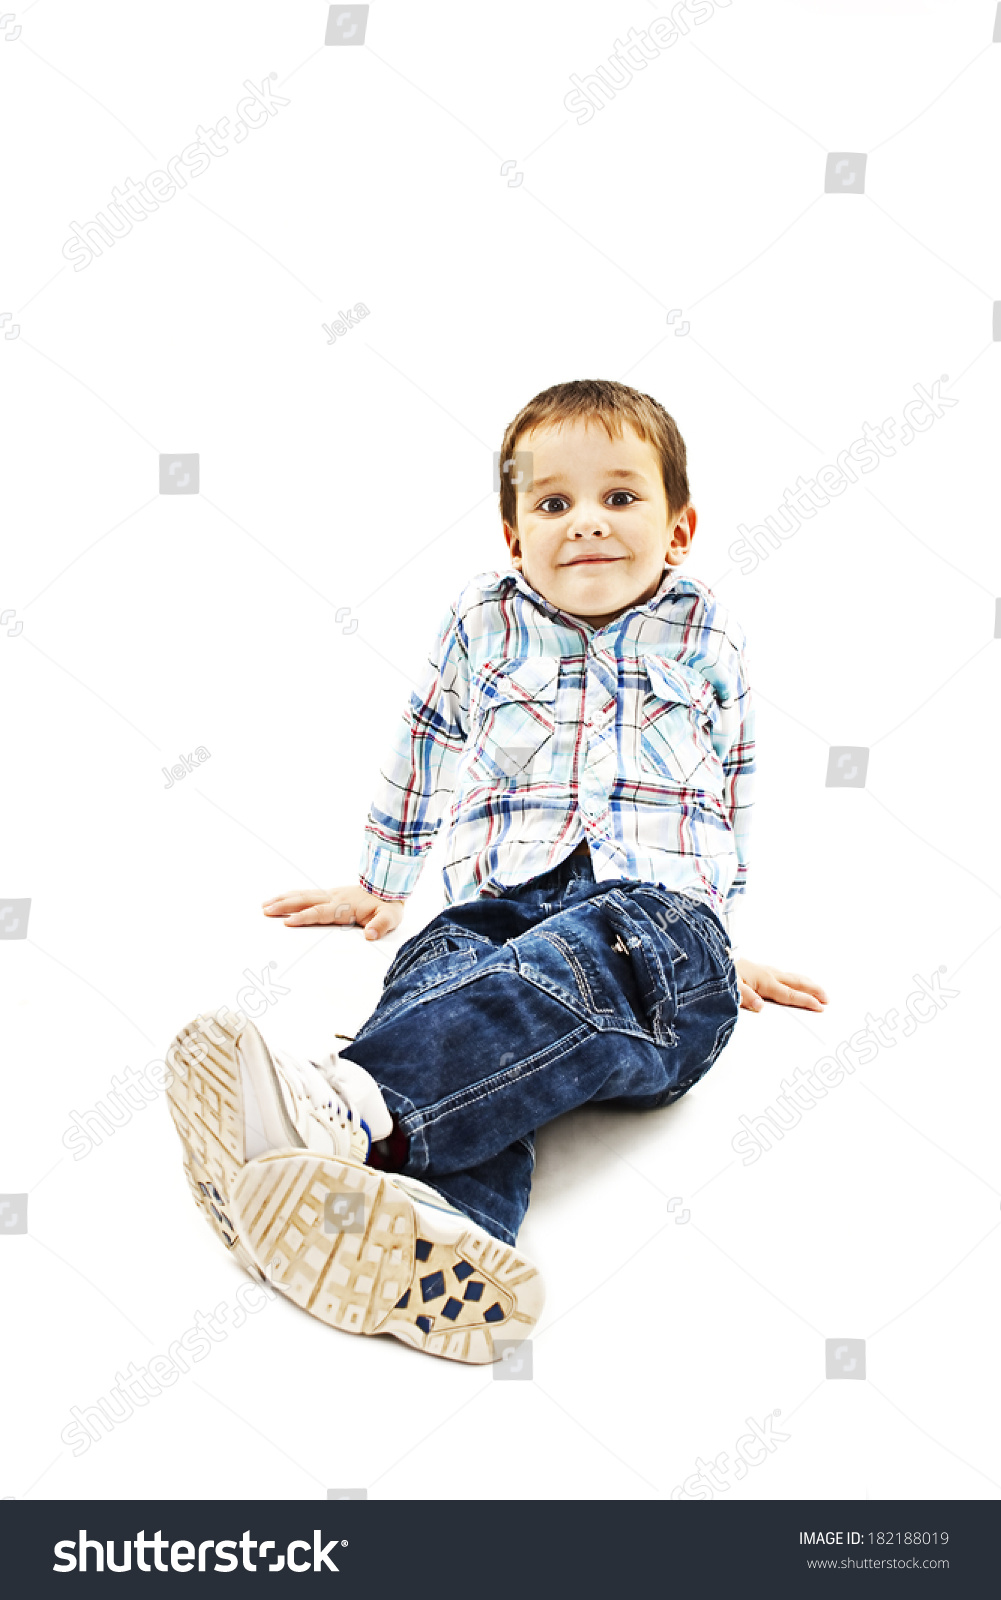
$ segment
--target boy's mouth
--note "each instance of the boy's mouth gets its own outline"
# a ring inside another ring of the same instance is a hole
[[[576,558],[562,565],[567,566],[571,566],[585,564],[610,564],[624,558],[604,555],[589,555]]]

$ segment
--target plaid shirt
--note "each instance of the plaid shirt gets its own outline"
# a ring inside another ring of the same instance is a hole
[[[696,895],[724,919],[745,885],[754,752],[753,720],[743,633],[704,584],[667,569],[658,594],[599,630],[572,618],[543,599],[517,571],[479,575],[465,588],[440,631],[420,693],[413,693],[368,818],[360,882],[373,894],[398,901],[411,894],[451,796],[444,878],[448,903],[499,894],[550,870],[586,840],[596,880],[637,879]]]

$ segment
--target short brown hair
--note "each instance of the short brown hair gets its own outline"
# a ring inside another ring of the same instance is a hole
[[[676,515],[690,503],[685,443],[674,420],[659,402],[646,394],[613,380],[577,380],[552,386],[536,395],[525,405],[505,430],[501,451],[501,463],[513,459],[519,439],[537,427],[566,422],[598,420],[610,438],[621,437],[623,423],[630,425],[639,437],[652,444],[660,455],[664,487],[670,512]],[[511,473],[500,470],[500,510],[503,521],[516,528],[517,491]]]

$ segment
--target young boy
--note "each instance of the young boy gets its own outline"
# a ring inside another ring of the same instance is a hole
[[[371,940],[396,928],[451,795],[445,873],[447,909],[398,950],[376,1010],[348,1048],[310,1064],[268,1049],[254,1025],[225,1011],[197,1019],[176,1038],[169,1098],[195,1200],[238,1260],[323,1321],[349,1332],[389,1333],[417,1348],[457,1360],[489,1363],[530,1332],[544,1303],[540,1275],[514,1244],[529,1199],[536,1128],[589,1101],[655,1109],[680,1097],[708,1070],[730,1038],[740,1006],[759,1011],[765,999],[821,1011],[827,995],[807,978],[731,958],[728,915],[745,886],[754,742],[743,634],[704,584],[678,575],[695,532],[683,441],[673,420],[654,399],[616,382],[573,381],[537,394],[507,428],[501,452],[501,513],[513,570],[474,578],[448,613],[369,814],[359,886],[285,894],[263,907],[288,925],[359,924]]]

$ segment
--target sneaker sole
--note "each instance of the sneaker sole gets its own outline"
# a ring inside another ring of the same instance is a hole
[[[249,1253],[244,1249],[233,1221],[230,1202],[234,1184],[245,1163],[243,1094],[235,1049],[240,1030],[224,1013],[200,1015],[177,1035],[167,1055],[173,1072],[166,1091],[171,1116],[184,1148],[184,1167],[193,1199],[223,1245],[253,1277],[262,1276]]]
[[[243,1167],[232,1189],[232,1216],[262,1278],[320,1321],[343,1332],[391,1335],[414,1348],[449,1359],[478,1364],[502,1359],[494,1341],[517,1343],[530,1333],[543,1309],[544,1290],[540,1274],[518,1251],[477,1228],[468,1218],[418,1205],[388,1176],[349,1160],[287,1152],[267,1154]]]

